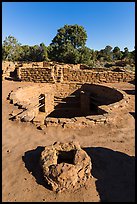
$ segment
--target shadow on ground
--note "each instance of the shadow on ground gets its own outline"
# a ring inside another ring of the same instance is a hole
[[[25,165],[25,166],[29,172],[30,174],[30,171],[35,178],[37,183],[44,186],[46,188],[50,190],[51,190],[51,188],[44,180],[41,166],[40,165],[40,157],[41,153],[44,149],[44,147],[40,146],[39,145],[36,149],[27,151],[27,153],[26,151],[23,157],[22,155],[22,160],[24,161]]]
[[[91,174],[97,179],[96,184],[96,188],[99,193],[101,202],[135,202],[135,158],[134,156],[130,156],[121,152],[115,151],[114,151],[110,149],[99,147],[86,147],[88,148],[83,148],[91,158],[92,164],[92,169]]]
[[[135,95],[135,90],[124,90],[127,94],[131,95]]]
[[[129,83],[135,85],[135,79],[128,82]]]
[[[135,112],[129,112],[134,118],[135,120]]]
[[[5,80],[11,81],[15,81],[20,82],[21,80],[21,79],[10,77],[5,77]]]

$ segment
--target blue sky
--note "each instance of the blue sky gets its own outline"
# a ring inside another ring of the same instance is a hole
[[[133,50],[135,45],[135,2],[2,2],[2,40],[4,40],[6,36],[11,35],[15,37],[21,44],[25,45],[26,44],[31,45],[40,44],[42,41],[47,46],[49,45],[57,33],[57,30],[62,27],[66,24],[71,25],[77,24],[83,26],[87,33],[88,38],[87,39],[86,46],[92,49],[97,50],[104,49],[107,44],[113,47],[119,46],[122,51],[127,46],[129,50]]]

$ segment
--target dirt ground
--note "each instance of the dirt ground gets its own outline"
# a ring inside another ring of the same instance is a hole
[[[6,99],[10,91],[22,86],[33,84],[29,82],[17,82],[5,80],[2,83],[2,202],[13,202],[17,201],[28,202],[52,202],[50,201],[57,202],[65,201],[74,202],[119,202],[126,202],[135,200],[135,156],[135,88],[134,84],[124,82],[109,84],[110,85],[126,92],[130,98],[127,108],[122,111],[117,109],[117,118],[115,124],[95,125],[91,128],[71,129],[52,127],[47,128],[46,131],[38,130],[33,124],[29,123],[14,121],[9,121],[9,114],[14,108],[13,104],[10,104],[8,100]],[[88,181],[86,185],[77,190],[60,193],[56,193],[50,190],[43,182],[39,169],[38,160],[42,147],[52,144],[56,141],[66,142],[71,141],[78,141],[91,158],[92,164],[92,178]]]

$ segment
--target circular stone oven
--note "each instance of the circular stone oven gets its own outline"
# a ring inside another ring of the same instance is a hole
[[[91,176],[91,162],[90,158],[87,154],[83,149],[81,149],[80,145],[76,142],[64,143],[56,142],[52,145],[48,146],[46,146],[44,151],[41,154],[40,162],[42,167],[45,181],[51,186],[52,190],[56,192],[75,188],[75,189],[85,184],[85,183]]]

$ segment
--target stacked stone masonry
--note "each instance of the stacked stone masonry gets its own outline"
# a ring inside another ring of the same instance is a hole
[[[13,72],[15,69],[15,63],[6,61],[5,61],[3,62],[2,63],[2,77],[3,81],[6,77],[10,77],[10,72]]]
[[[52,82],[50,83],[54,82],[53,74],[53,70],[50,68],[21,68],[20,71],[20,77],[22,81],[40,82],[50,82],[48,83]]]
[[[9,99],[11,103],[12,103],[20,108],[14,111],[10,114],[10,118],[13,119],[15,118],[20,120],[27,121],[25,122],[31,121],[39,114],[40,110],[39,106],[43,105],[42,100],[39,100],[42,98],[42,94],[44,96],[45,100],[44,99],[45,107],[41,106],[45,109],[40,112],[44,112],[45,115],[47,115],[54,110],[54,87],[53,87],[49,84],[47,84],[46,88],[43,84],[43,86],[39,84],[34,84],[36,85],[24,87],[20,87],[15,91],[11,91],[7,99]]]
[[[83,83],[87,82],[94,83],[104,82],[108,83],[113,82],[124,82],[129,81],[134,79],[134,74],[129,72],[118,72],[108,71],[98,72],[87,70],[76,70],[65,68],[67,69],[63,69],[63,80],[64,82],[71,81],[79,82]]]
[[[130,72],[120,67],[117,67],[118,71],[117,72],[115,68],[90,68],[85,65],[79,64],[74,65],[72,64],[68,64],[53,62],[32,62],[28,63],[18,62],[14,63],[10,62],[2,62],[2,69],[3,73],[2,78],[9,77],[11,70],[12,72],[16,69],[17,74],[17,78],[23,81],[40,82],[50,83],[63,82],[87,83],[101,83],[122,82],[127,82],[135,79],[135,74],[134,72]]]
[[[79,128],[93,125],[93,124],[114,122],[116,117],[116,109],[121,109],[126,108],[129,102],[129,98],[124,91],[117,90],[111,87],[107,86],[103,86],[95,84],[86,84],[68,83],[42,84],[36,83],[35,85],[31,85],[26,87],[20,87],[16,90],[10,92],[8,99],[14,104],[20,106],[20,109],[15,110],[10,114],[10,118],[28,122],[31,121],[37,126],[41,125],[48,126],[57,126],[73,128]],[[99,109],[100,109],[105,113],[97,115],[84,114],[79,117],[75,115],[73,117],[67,118],[49,116],[49,114],[53,112],[58,104],[55,100],[57,98],[61,98],[61,100],[67,97],[72,94],[79,95],[82,90],[94,96],[99,103],[97,104]],[[37,104],[41,105],[41,101],[39,101],[39,97],[43,97],[41,95],[45,95],[45,104],[44,111],[41,112]]]
[[[59,82],[66,82],[85,83],[102,83],[121,82],[127,82],[135,79],[135,74],[127,71],[122,72],[106,71],[99,71],[85,70],[69,68],[66,68],[55,66],[52,67],[32,68],[28,68],[20,67],[20,77],[22,81],[44,82],[54,83]]]

